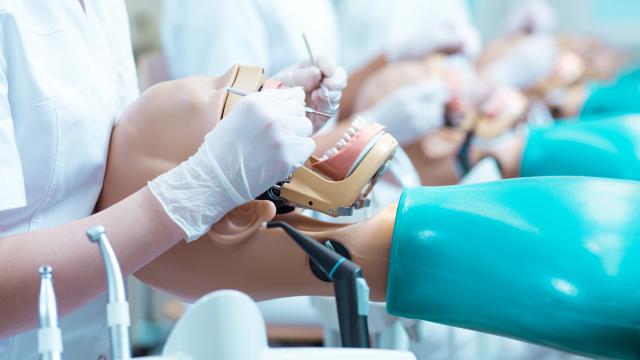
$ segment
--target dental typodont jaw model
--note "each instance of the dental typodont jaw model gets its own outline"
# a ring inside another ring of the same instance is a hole
[[[219,78],[196,77],[158,84],[143,94],[141,100],[131,106],[123,117],[130,120],[116,126],[112,137],[110,157],[123,157],[134,152],[137,160],[150,159],[165,159],[161,162],[148,162],[146,170],[159,174],[159,170],[168,170],[194,153],[198,146],[194,141],[205,131],[211,130],[233,107],[246,93],[264,88],[277,88],[281,84],[264,78],[262,69],[253,67],[235,67]],[[309,208],[333,216],[350,215],[353,209],[368,206],[367,196],[374,185],[383,174],[397,147],[397,141],[380,126],[356,119],[336,145],[320,158],[311,157],[306,165],[293,172],[288,178],[259,197],[276,203],[279,213],[290,211],[296,207]],[[124,181],[130,172],[122,167],[120,163],[111,161],[104,180],[107,184],[98,204],[111,204],[113,198],[126,193]],[[140,144],[121,141],[142,135],[146,137],[140,141],[155,141],[148,149],[140,149]],[[185,114],[195,122],[191,128],[176,123],[175,119],[185,118]],[[148,131],[144,122],[140,119],[156,118],[156,126],[152,131]],[[176,98],[158,105],[152,104],[159,97],[169,97],[177,93]],[[163,146],[168,143],[175,142],[176,137],[189,139],[178,144]],[[146,175],[134,179],[147,182]]]
[[[372,300],[387,300],[389,313],[488,332],[592,356],[623,358],[639,356],[640,294],[629,290],[640,288],[640,243],[634,240],[640,236],[640,184],[626,181],[569,177],[519,179],[476,185],[410,189],[405,191],[397,206],[388,207],[367,221],[350,225],[331,224],[311,219],[296,212],[277,217],[318,241],[330,239],[344,245],[354,262],[360,265],[370,287]],[[143,281],[187,300],[193,300],[215,289],[229,288],[241,290],[258,299],[300,295],[332,295],[331,285],[317,279],[311,271],[308,258],[282,230],[264,228],[263,223],[274,218],[276,209],[272,201],[253,201],[230,212],[201,239],[190,243],[182,242],[135,273]],[[105,207],[134,192],[149,180],[186,158],[213,126],[221,104],[213,87],[218,79],[194,78],[163,84],[149,90],[121,119],[113,135],[105,185],[99,208]]]

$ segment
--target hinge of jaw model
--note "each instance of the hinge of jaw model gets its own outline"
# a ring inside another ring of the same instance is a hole
[[[398,142],[389,134],[384,131],[384,127],[375,123],[371,124],[362,119],[356,119],[335,146],[320,158],[310,157],[306,165],[295,171],[286,179],[266,192],[259,198],[272,200],[279,209],[279,213],[291,211],[294,207],[311,209],[334,217],[351,215],[354,209],[368,207],[370,202],[367,196],[386,170],[398,146]],[[236,79],[228,91],[228,97],[224,107],[224,114],[228,113],[237,101],[248,92],[258,91],[264,88],[279,88],[279,84],[264,78],[261,68],[240,66]]]

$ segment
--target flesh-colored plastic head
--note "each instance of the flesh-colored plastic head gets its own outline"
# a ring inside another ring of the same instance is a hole
[[[224,106],[228,99],[228,94],[226,90],[229,86],[240,87],[252,86],[261,80],[261,68],[242,67],[236,66],[220,77],[199,76],[159,83],[146,90],[121,116],[112,133],[103,188],[96,209],[100,210],[112,205],[145,186],[147,182],[176,166],[196,152],[207,133],[215,127],[223,115]],[[243,80],[252,78],[253,82]],[[211,240],[220,240],[219,236]],[[224,238],[221,243],[228,242]]]

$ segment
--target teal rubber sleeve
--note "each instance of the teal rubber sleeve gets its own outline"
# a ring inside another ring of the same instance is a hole
[[[540,128],[531,127],[522,158],[520,173],[521,177],[566,175],[577,176],[588,176],[640,180],[640,115],[611,116],[604,120],[584,122],[568,122]]]
[[[617,114],[640,113],[640,69],[636,69],[625,73],[610,83],[602,83],[595,85],[589,87],[589,95],[585,101],[580,113],[580,118],[584,120],[592,120],[597,118],[597,115],[604,114]]]
[[[640,356],[640,207],[640,184],[632,181],[573,177],[541,177],[459,186],[410,188],[405,190],[398,205],[390,254],[387,295],[387,309],[390,314],[487,332],[589,356],[620,358],[636,358]]]

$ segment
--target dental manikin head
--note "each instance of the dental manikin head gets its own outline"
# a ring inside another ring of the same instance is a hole
[[[276,214],[275,203],[265,200],[256,200],[232,210],[200,239],[189,244],[183,242],[148,265],[137,274],[142,280],[183,298],[193,300],[215,289],[230,287],[244,291],[257,298],[287,297],[286,288],[310,294],[331,295],[332,287],[316,279],[310,271],[306,256],[282,230],[264,228],[263,223],[273,219]],[[236,87],[243,72],[236,67],[220,77],[193,77],[157,84],[149,89],[125,111],[113,132],[104,184],[97,208],[101,210],[117,202],[146,185],[148,181],[176,166],[196,151],[207,133],[215,127],[229,105],[228,86]],[[386,262],[395,212],[391,209],[377,217],[386,219],[366,228],[366,239],[379,238],[380,246],[373,249],[369,246],[360,253],[355,246],[352,257],[359,260],[366,272],[374,298],[383,299],[386,280]],[[371,137],[381,137],[380,129],[363,125],[351,139],[334,152],[341,156],[322,157],[319,162],[324,164],[326,174],[333,174],[338,179],[353,170],[346,165],[354,163],[352,148],[366,147]],[[349,230],[349,226],[340,226],[314,221],[295,212],[284,216],[293,226],[303,230],[308,229],[313,238],[350,241],[359,234]],[[364,225],[352,225],[359,230]],[[291,261],[282,261],[285,255]],[[256,256],[261,260],[248,260]],[[247,78],[255,78],[255,72]]]
[[[588,96],[589,81],[607,81],[613,79],[622,69],[627,60],[626,54],[601,40],[590,36],[518,33],[499,38],[489,43],[478,61],[481,74],[484,78],[493,79],[500,83],[514,81],[510,78],[522,78],[515,81],[520,88],[526,91],[527,96],[535,101],[539,100],[547,106],[555,119],[577,116]],[[511,67],[511,71],[501,71],[499,69]],[[530,69],[525,73],[519,72],[523,68]]]
[[[446,83],[450,91],[451,98],[447,104],[445,114],[448,126],[433,131],[417,142],[404,148],[416,168],[424,185],[448,185],[457,183],[460,177],[456,162],[456,156],[468,133],[473,130],[474,137],[481,143],[489,143],[495,139],[509,138],[508,141],[501,141],[500,146],[520,148],[520,140],[503,135],[514,133],[514,128],[523,119],[528,107],[528,101],[520,91],[509,87],[498,87],[493,89],[478,82],[473,63],[464,57],[437,54],[418,61],[406,61],[389,65],[370,77],[364,85],[355,103],[355,112],[363,111],[378,103],[387,95],[404,86],[437,79]],[[518,175],[517,162],[503,151],[492,153],[485,148],[472,148],[469,156],[472,164],[486,156],[495,156],[503,168],[504,176],[510,177]]]
[[[624,246],[603,249],[601,255],[594,254],[584,240],[613,234],[629,240],[638,232],[632,217],[624,226],[592,211],[608,204],[611,209],[630,206],[633,216],[640,191],[633,182],[616,183],[612,180],[577,178],[530,178],[459,187],[415,188],[406,191],[398,206],[392,205],[364,222],[353,224],[332,224],[312,219],[297,212],[276,216],[317,241],[334,240],[344,245],[353,261],[360,265],[371,290],[371,300],[395,302],[396,314],[485,331],[584,353],[603,354],[619,345],[619,338],[637,348],[637,331],[631,327],[638,299],[628,296],[629,284],[635,284],[637,248],[630,242]],[[317,279],[311,270],[308,257],[282,229],[267,229],[263,223],[274,219],[276,210],[272,201],[253,201],[228,212],[204,237],[189,243],[181,242],[137,271],[135,275],[144,282],[190,302],[217,289],[237,289],[257,300],[300,295],[333,295],[332,285]],[[113,132],[105,182],[98,208],[103,209],[140,189],[151,179],[175,166],[195,151],[224,109],[225,88],[236,75],[227,72],[222,78],[196,77],[159,84],[146,92],[123,114]],[[577,279],[579,298],[564,286],[549,286],[547,279]],[[611,258],[631,260],[621,262],[627,271],[611,273],[603,260]],[[584,325],[584,344],[574,337],[567,338],[564,329],[574,329]],[[565,221],[559,222],[546,211],[540,213],[538,205],[551,208],[551,213],[563,214]],[[566,267],[566,258],[582,258],[581,267]],[[601,321],[614,313],[622,325]],[[603,340],[603,349],[590,349],[590,344]],[[592,318],[594,308],[603,316]],[[513,218],[532,220],[514,223]],[[578,313],[561,309],[579,309]],[[531,318],[540,319],[532,325]],[[558,256],[548,256],[558,250]],[[557,236],[562,236],[560,247]]]

